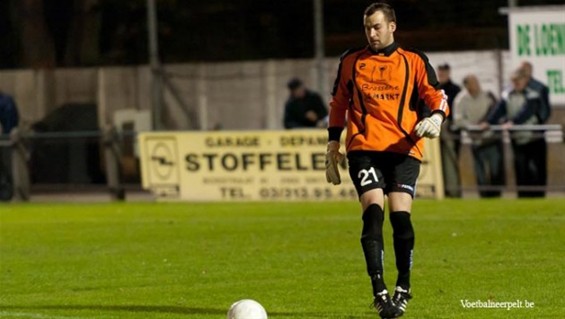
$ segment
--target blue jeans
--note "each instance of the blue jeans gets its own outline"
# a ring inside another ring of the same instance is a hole
[[[474,168],[475,170],[477,183],[479,187],[479,193],[481,197],[500,197],[501,193],[501,190],[489,189],[489,187],[505,185],[504,161],[503,152],[503,145],[501,141],[490,143],[486,145],[474,145],[472,148],[472,152],[474,159]]]

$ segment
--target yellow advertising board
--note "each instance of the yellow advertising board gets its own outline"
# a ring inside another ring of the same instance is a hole
[[[325,153],[327,141],[327,133],[323,130],[292,130],[288,131],[237,131],[169,132],[143,133],[139,135],[140,154],[143,188],[153,192],[158,199],[167,200],[206,201],[262,201],[269,200],[282,201],[337,200],[357,200],[357,195],[349,177],[346,163],[341,167],[342,185],[334,186],[327,183],[325,177]],[[418,196],[438,198],[443,197],[439,145],[436,141],[428,144],[417,187]]]

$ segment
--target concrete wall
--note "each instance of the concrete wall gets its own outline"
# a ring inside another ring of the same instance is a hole
[[[227,130],[258,129],[282,129],[283,106],[288,96],[286,83],[291,77],[298,76],[310,87],[314,88],[318,82],[315,60],[310,59],[296,60],[274,60],[221,63],[197,63],[165,65],[167,79],[163,97],[165,106],[162,115],[164,127],[170,130],[211,129],[219,128]],[[69,102],[83,102],[98,103],[100,126],[113,122],[115,112],[121,110],[151,110],[151,72],[147,66],[134,67],[117,67],[74,69],[0,71],[0,90],[13,95],[19,107],[23,125],[28,125],[41,119],[56,107]],[[487,51],[469,52],[444,52],[427,54],[433,66],[446,62],[451,65],[453,80],[458,84],[466,74],[473,73],[479,77],[483,87],[499,96],[502,89],[507,85],[510,72],[510,52]],[[565,145],[552,145],[550,149],[549,168],[550,184],[559,185],[561,176],[565,176]],[[333,84],[339,61],[338,57],[326,58],[324,65],[327,76],[324,83],[323,97],[329,101],[329,91]],[[461,161],[463,186],[475,185],[470,154],[464,151]],[[565,107],[554,107],[550,122],[565,125]]]
[[[298,76],[311,88],[315,88],[318,82],[315,61],[308,59],[298,60],[275,60],[223,63],[178,64],[165,66],[167,81],[164,92],[163,124],[165,128],[175,130],[220,128],[225,129],[277,129],[282,127],[283,106],[288,96],[286,83],[291,77]],[[99,104],[101,124],[110,123],[116,110],[126,109],[149,110],[151,106],[151,72],[147,66],[133,67],[0,71],[0,90],[13,95],[21,111],[24,125],[37,121],[56,107],[68,102],[89,102]],[[498,95],[503,87],[508,84],[510,58],[508,52],[486,51],[470,52],[448,52],[427,54],[433,66],[447,62],[452,65],[452,76],[455,82],[460,83],[463,77],[471,72],[477,74],[484,88]],[[338,65],[338,57],[325,59],[324,71],[328,75],[325,79],[323,97],[329,101],[329,91],[333,84]],[[565,124],[561,110],[557,110],[551,121]]]

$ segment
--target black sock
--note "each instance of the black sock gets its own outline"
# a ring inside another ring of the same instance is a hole
[[[386,289],[383,277],[383,258],[384,253],[383,246],[383,239],[382,230],[384,218],[384,213],[381,207],[375,204],[371,204],[363,213],[363,227],[362,231],[361,242],[367,266],[367,270],[372,282],[374,297],[378,293]]]
[[[403,211],[398,211],[390,213],[390,218],[393,229],[394,248],[396,260],[396,265],[398,272],[398,278],[396,284],[404,289],[410,289],[410,271],[412,264],[412,254],[413,252],[415,239],[413,227],[410,218],[410,213]]]

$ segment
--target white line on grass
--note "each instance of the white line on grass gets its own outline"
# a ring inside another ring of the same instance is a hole
[[[86,317],[66,316],[59,316],[43,314],[35,313],[12,312],[4,311],[0,311],[0,318],[18,318],[41,319],[90,319],[94,317]],[[101,317],[97,317],[95,318],[99,318]]]

